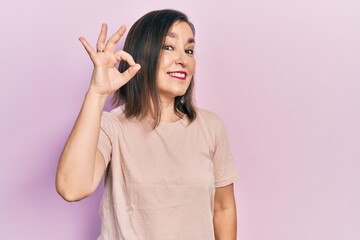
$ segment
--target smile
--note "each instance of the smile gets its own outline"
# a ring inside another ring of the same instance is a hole
[[[168,72],[168,74],[172,77],[182,80],[185,80],[187,74],[185,73],[187,72],[181,71],[178,71],[174,72]]]

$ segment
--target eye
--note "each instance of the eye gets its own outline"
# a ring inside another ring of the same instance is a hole
[[[188,55],[193,55],[194,54],[194,50],[192,49],[188,49],[184,51],[186,52],[184,53],[190,54]]]
[[[161,47],[163,48],[161,49],[165,50],[169,50],[170,51],[175,49],[170,45],[165,45]]]

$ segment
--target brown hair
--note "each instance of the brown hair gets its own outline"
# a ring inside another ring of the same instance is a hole
[[[129,31],[124,45],[123,50],[129,53],[134,58],[135,62],[141,64],[141,69],[130,81],[115,92],[113,96],[113,102],[114,106],[119,106],[125,104],[125,108],[124,113],[127,118],[134,117],[142,119],[146,116],[153,106],[154,128],[160,123],[161,113],[161,109],[156,80],[157,76],[158,62],[161,50],[167,33],[175,21],[182,21],[188,23],[195,36],[195,28],[186,15],[176,10],[165,9],[165,10],[152,11],[148,13],[135,22]],[[191,123],[196,117],[196,111],[193,101],[194,79],[193,77],[189,86],[184,95],[175,97],[174,109],[176,114],[179,116],[186,114]],[[127,62],[121,61],[118,68],[120,72],[124,72],[129,66]]]

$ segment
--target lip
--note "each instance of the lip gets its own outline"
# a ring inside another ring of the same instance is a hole
[[[185,71],[170,71],[166,73],[171,77],[174,78],[181,80],[186,80],[187,72]]]

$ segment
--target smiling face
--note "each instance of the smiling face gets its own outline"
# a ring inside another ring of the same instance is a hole
[[[161,102],[173,101],[175,97],[184,95],[192,79],[195,72],[196,64],[194,53],[195,44],[194,35],[192,30],[188,23],[181,21],[176,21],[170,28],[166,36],[159,58],[157,77],[157,85]]]

